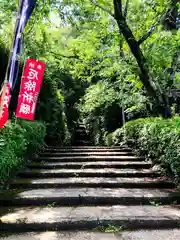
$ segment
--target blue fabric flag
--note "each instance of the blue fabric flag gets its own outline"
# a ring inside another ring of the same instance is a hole
[[[9,83],[11,87],[12,90],[16,82],[19,70],[20,63],[20,59],[22,40],[22,34],[25,27],[35,7],[36,3],[37,0],[21,0],[19,15],[17,20],[14,39],[13,45],[13,49],[12,49],[9,63],[7,75],[7,79],[6,79]]]

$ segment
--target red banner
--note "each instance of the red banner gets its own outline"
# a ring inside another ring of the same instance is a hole
[[[30,120],[34,120],[34,117],[39,94],[40,93],[40,89],[44,73],[45,67],[45,63],[36,60],[30,59],[28,59],[25,66],[24,73],[22,79],[20,92],[18,102],[18,106],[16,111],[16,115],[18,118],[22,118]]]
[[[11,96],[10,89],[10,85],[7,83],[5,83],[2,89],[2,94],[0,98],[0,128],[3,128],[7,122],[8,120],[9,110],[8,112]]]

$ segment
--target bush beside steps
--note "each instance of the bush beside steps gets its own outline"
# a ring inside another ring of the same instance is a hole
[[[171,119],[153,118],[149,118],[139,119],[127,122],[123,127],[110,134],[106,138],[106,143],[109,145],[113,145],[126,144],[130,147],[136,149],[139,155],[146,156],[146,158],[152,160],[153,163],[161,166],[164,170],[165,174],[169,175],[173,177],[177,183],[180,183],[180,117],[176,117]]]
[[[0,129],[0,184],[1,186],[8,182],[9,179],[13,172],[17,171],[19,169],[24,166],[25,162],[24,157],[35,152],[43,145],[46,132],[46,128],[44,124],[40,122],[35,121],[15,120],[10,120],[6,126],[2,129]]]

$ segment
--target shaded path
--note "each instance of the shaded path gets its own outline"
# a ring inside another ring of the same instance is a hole
[[[172,182],[162,180],[158,172],[152,171],[150,162],[147,162],[142,158],[134,156],[133,152],[129,149],[86,146],[59,148],[61,147],[49,147],[37,158],[22,171],[18,174],[17,178],[13,181],[7,194],[0,196],[1,209],[0,224],[0,232],[8,235],[0,238],[10,240],[17,239],[21,240],[38,239],[42,240],[49,239],[83,239],[97,240],[116,239],[148,239],[152,238],[152,230],[159,230],[154,232],[154,239],[162,239],[167,236],[169,240],[171,235],[178,236],[180,232],[176,229],[180,227],[180,212],[177,205],[180,201],[180,194],[176,191]],[[92,233],[96,230],[121,232],[114,234]],[[66,231],[66,233],[60,232],[47,232],[50,231]],[[89,232],[75,232],[86,230]],[[135,232],[127,232],[125,231],[135,230]],[[11,231],[14,233],[8,237]],[[145,232],[143,229],[150,230]],[[32,231],[37,232],[33,234]]]

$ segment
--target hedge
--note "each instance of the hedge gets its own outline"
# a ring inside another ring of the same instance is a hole
[[[8,181],[12,173],[17,170],[25,164],[24,157],[30,154],[34,153],[43,145],[46,132],[46,127],[41,123],[36,121],[32,121],[18,120],[16,121],[12,120],[8,122],[6,127],[0,130],[0,183],[2,184]]]
[[[172,119],[152,118],[139,119],[127,122],[122,128],[118,129],[113,133],[109,134],[106,138],[106,143],[109,145],[113,145],[126,144],[131,147],[137,150],[139,154],[147,157],[147,158],[152,160],[154,164],[158,164],[165,170],[166,174],[169,174],[175,178],[179,183],[180,179],[180,117],[176,117]]]

